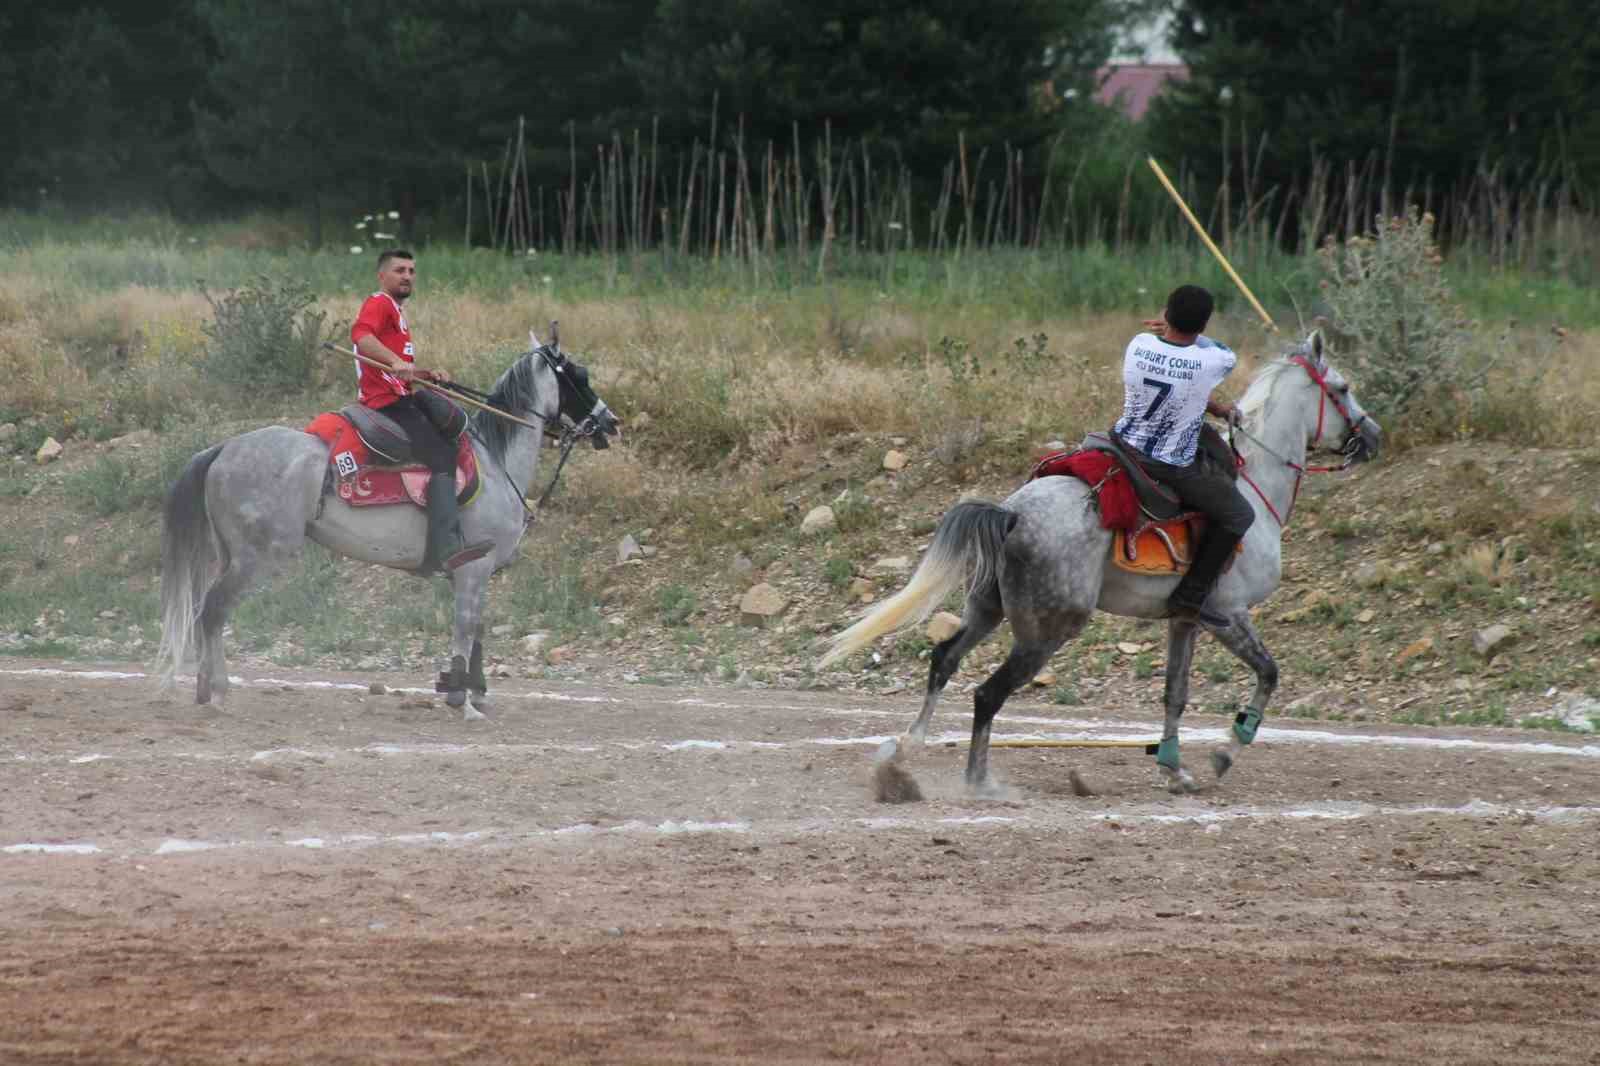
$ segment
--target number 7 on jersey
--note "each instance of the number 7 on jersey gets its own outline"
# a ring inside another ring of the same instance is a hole
[[[1173,388],[1172,383],[1146,377],[1141,380],[1144,385],[1152,386],[1156,391],[1154,398],[1142,415],[1145,420],[1150,420],[1169,396]]]

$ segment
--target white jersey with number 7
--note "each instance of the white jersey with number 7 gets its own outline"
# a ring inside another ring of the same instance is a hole
[[[1175,345],[1150,333],[1139,333],[1128,343],[1124,362],[1125,406],[1114,431],[1127,443],[1153,459],[1176,466],[1186,466],[1194,461],[1207,403],[1212,392],[1236,366],[1236,355],[1224,345],[1202,334],[1191,345]]]

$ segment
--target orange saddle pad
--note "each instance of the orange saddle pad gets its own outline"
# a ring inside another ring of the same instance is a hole
[[[1206,517],[1197,513],[1189,513],[1164,522],[1147,521],[1132,532],[1121,530],[1115,531],[1111,548],[1112,562],[1121,569],[1141,575],[1180,575],[1187,572],[1193,557],[1193,549],[1205,529]],[[1241,541],[1223,570],[1229,569],[1243,546]]]

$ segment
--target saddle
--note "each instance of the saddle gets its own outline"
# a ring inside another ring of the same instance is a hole
[[[1185,574],[1209,519],[1201,512],[1185,509],[1174,491],[1157,480],[1145,467],[1137,452],[1120,439],[1114,431],[1090,432],[1077,449],[1049,454],[1037,463],[1030,477],[1073,475],[1092,487],[1099,508],[1102,527],[1113,530],[1112,564],[1136,574],[1161,575]],[[1231,449],[1218,432],[1208,424],[1202,427],[1200,445],[1205,461],[1215,463],[1236,480],[1238,471]]]
[[[304,430],[330,445],[329,466],[324,479],[323,495],[333,494],[352,508],[407,503],[426,509],[426,489],[432,475],[426,464],[416,463],[408,435],[400,424],[379,411],[359,405],[348,405],[337,412],[320,413]],[[458,504],[464,507],[474,499],[481,485],[476,454],[470,434],[459,433],[455,476]]]

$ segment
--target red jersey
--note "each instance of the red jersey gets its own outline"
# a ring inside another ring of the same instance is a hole
[[[380,291],[367,298],[351,328],[351,342],[354,347],[363,336],[373,336],[389,351],[407,363],[414,363],[414,346],[400,304],[386,293]],[[370,408],[379,409],[407,395],[409,387],[392,374],[357,360],[359,403]]]

